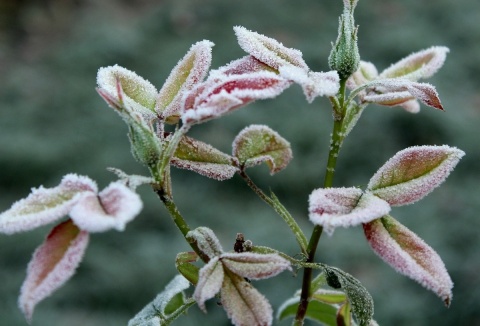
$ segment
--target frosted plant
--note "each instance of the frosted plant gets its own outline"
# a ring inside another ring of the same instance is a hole
[[[323,230],[331,237],[336,227],[361,227],[374,252],[400,273],[416,281],[442,299],[447,306],[451,304],[453,283],[439,255],[419,237],[392,217],[393,208],[417,202],[443,183],[465,153],[451,146],[414,146],[398,152],[373,175],[365,189],[354,187],[333,187],[335,169],[341,146],[370,102],[385,106],[400,106],[412,113],[419,112],[421,103],[439,110],[444,110],[434,86],[419,81],[436,73],[444,63],[449,49],[437,46],[410,55],[379,73],[374,64],[361,60],[357,44],[358,30],[353,17],[358,0],[343,0],[344,10],[339,19],[338,36],[328,59],[331,72],[313,72],[304,60],[301,51],[286,46],[274,39],[239,26],[233,27],[239,44],[247,54],[216,69],[211,69],[213,43],[205,40],[195,43],[173,69],[163,86],[159,88],[130,70],[116,65],[100,68],[97,77],[97,93],[126,121],[133,156],[149,170],[149,176],[132,175],[110,168],[119,178],[99,193],[94,180],[70,173],[55,187],[33,189],[31,193],[0,215],[0,232],[7,234],[22,232],[51,223],[58,223],[35,252],[27,270],[27,276],[21,290],[19,305],[27,320],[31,320],[35,306],[71,278],[83,256],[90,234],[114,229],[120,231],[141,211],[142,203],[134,189],[146,183],[153,188],[192,251],[178,253],[175,264],[179,274],[129,322],[129,326],[169,325],[196,304],[206,314],[206,301],[216,297],[234,325],[272,325],[274,316],[273,309],[267,298],[254,287],[254,282],[296,269],[303,270],[300,289],[277,309],[276,319],[293,318],[293,325],[303,325],[305,317],[325,325],[379,325],[373,319],[373,299],[364,286],[351,274],[319,260],[315,253]],[[272,100],[293,84],[299,85],[309,103],[321,96],[328,97],[332,105],[333,128],[324,180],[309,196],[308,217],[312,223],[310,239],[274,193],[266,194],[247,174],[247,170],[265,162],[272,176],[287,168],[293,157],[290,143],[270,127],[256,124],[246,126],[232,141],[232,154],[224,153],[211,145],[187,135],[191,128],[230,113],[257,100]],[[275,249],[254,244],[238,233],[232,250],[224,250],[212,229],[204,225],[191,231],[185,217],[180,213],[172,194],[171,166],[192,171],[206,177],[221,181],[238,176],[284,220],[298,246],[299,254],[292,257]]]

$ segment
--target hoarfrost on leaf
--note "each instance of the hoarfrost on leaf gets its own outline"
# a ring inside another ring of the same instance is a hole
[[[206,227],[199,227],[194,230],[187,232],[186,239],[192,243],[196,243],[198,247],[201,251],[204,254],[210,259],[217,256],[222,255],[223,249],[218,239],[212,230]]]
[[[199,274],[199,280],[196,286],[193,296],[199,307],[206,313],[205,301],[214,297],[220,290],[222,286],[224,279],[224,270],[218,256],[212,258],[207,264],[200,269]]]
[[[432,291],[443,300],[447,307],[451,303],[453,283],[441,259],[436,252],[414,233],[394,219],[394,218],[388,215],[380,219],[364,224],[364,231],[368,241],[375,253],[398,272],[418,282],[424,287]]]
[[[445,146],[418,146],[410,147],[399,152],[386,162],[374,175],[370,180],[367,188],[376,196],[383,199],[393,206],[399,206],[413,203],[419,200],[428,194],[445,181],[448,176],[458,163],[465,153],[457,148],[444,145]]]
[[[249,279],[256,280],[273,277],[277,275],[286,269],[291,270],[290,263],[289,261],[276,254],[261,254],[247,252],[243,253],[225,253],[221,255],[221,258],[223,265],[236,274]]]

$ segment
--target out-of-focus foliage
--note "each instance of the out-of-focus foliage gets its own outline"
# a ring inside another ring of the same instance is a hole
[[[245,54],[237,45],[232,26],[240,25],[282,41],[285,45],[302,50],[307,64],[315,71],[328,71],[327,58],[336,35],[342,1],[287,0],[245,1],[204,0],[80,1],[2,1],[0,8],[0,211],[6,210],[17,199],[25,197],[32,186],[54,186],[68,172],[88,175],[99,182],[101,189],[116,177],[104,168],[112,166],[134,174],[148,174],[131,156],[124,123],[95,92],[95,77],[99,67],[118,64],[136,72],[160,87],[172,68],[194,42],[207,38],[215,43],[212,66],[216,68]],[[478,126],[480,122],[480,30],[478,26],[480,4],[467,0],[399,1],[361,0],[356,9],[356,22],[359,26],[359,47],[362,60],[371,61],[381,70],[412,52],[435,45],[444,45],[451,48],[445,66],[431,81],[439,91],[446,113],[425,107],[416,116],[399,109],[373,106],[368,108],[340,154],[336,180],[338,186],[365,186],[370,176],[392,155],[407,146],[448,144],[463,149],[467,154],[447,183],[416,205],[394,209],[395,217],[422,237],[442,256],[455,284],[451,308],[445,309],[435,296],[408,279],[394,272],[371,252],[360,228],[338,230],[333,237],[321,238],[318,259],[341,268],[360,279],[376,301],[374,318],[382,325],[472,325],[480,323],[479,251],[480,207]],[[94,235],[78,272],[69,283],[38,307],[33,325],[123,325],[162,290],[175,273],[174,261],[177,253],[189,249],[148,186],[139,187],[146,209],[121,233],[113,232]],[[267,190],[269,186],[292,212],[307,233],[313,227],[307,216],[307,195],[322,184],[331,123],[330,104],[324,98],[307,105],[300,87],[293,87],[274,100],[255,103],[226,117],[194,128],[191,135],[228,153],[234,136],[248,124],[267,124],[292,143],[294,158],[286,170],[272,177],[264,166],[252,169],[252,177]],[[295,240],[281,219],[248,190],[240,178],[219,182],[182,170],[172,170],[175,195],[180,208],[192,227],[203,225],[213,226],[225,249],[234,244],[236,232],[243,232],[254,244],[272,246],[293,255],[298,251]],[[31,254],[49,227],[34,233],[0,237],[0,313],[2,325],[21,325],[26,324],[15,301]],[[254,284],[276,307],[300,286],[300,280],[284,273],[278,277]],[[209,322],[229,324],[222,310],[209,302]],[[193,306],[179,324],[196,326],[203,313]]]

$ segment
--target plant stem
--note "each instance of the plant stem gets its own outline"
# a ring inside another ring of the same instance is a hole
[[[329,153],[324,182],[324,188],[328,188],[332,187],[338,155],[344,138],[341,132],[346,109],[345,100],[346,80],[340,80],[340,88],[338,96],[338,106],[334,105],[333,109],[334,123],[331,137]],[[312,280],[313,270],[312,268],[305,268],[303,274],[302,287],[299,304],[294,322],[294,326],[299,326],[303,325],[308,306],[311,296],[310,289]],[[319,225],[315,225],[307,248],[307,263],[312,263],[314,262],[317,246],[323,231],[323,227]]]

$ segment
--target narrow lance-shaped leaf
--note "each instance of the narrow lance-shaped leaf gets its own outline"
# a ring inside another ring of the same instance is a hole
[[[453,284],[443,262],[436,252],[414,233],[394,219],[389,215],[371,222],[364,225],[364,231],[368,241],[374,252],[390,265],[398,272],[411,278],[440,297],[448,307],[451,301]]]
[[[193,45],[185,56],[179,61],[170,74],[164,85],[159,92],[156,110],[158,114],[163,116],[167,123],[176,123],[180,117],[181,103],[182,98],[185,92],[191,90],[197,84],[203,81],[207,73],[211,63],[212,58],[211,49],[214,45],[211,41],[204,40]]]
[[[27,269],[27,276],[22,286],[19,301],[19,305],[27,320],[30,321],[35,307],[39,302],[50,295],[72,277],[78,265],[82,259],[88,243],[89,237],[88,233],[79,229],[70,219],[56,226],[50,233],[43,244],[37,248]]]
[[[198,255],[194,252],[183,252],[178,254],[177,253],[176,261],[175,265],[180,274],[182,274],[188,281],[194,285],[198,284],[199,274],[199,267],[191,263],[198,261]]]
[[[179,143],[171,162],[172,165],[176,167],[193,171],[207,177],[221,181],[232,178],[238,169],[235,165],[235,159],[231,156],[222,152],[210,145],[190,137],[184,136]]]
[[[276,132],[266,126],[260,125],[252,125],[245,128],[238,134],[233,143],[233,155],[238,158],[240,164],[247,168],[266,162],[270,170],[270,173],[273,174],[280,171],[286,167],[292,158],[292,153],[289,142],[282,137]]]
[[[65,175],[61,182],[57,187],[51,188],[45,188],[41,187],[32,189],[31,193],[27,198],[20,200],[13,204],[11,208],[0,215],[0,232],[9,234],[31,230],[37,227],[48,224],[59,219],[68,214],[74,205],[83,197],[90,194],[96,195],[97,190],[97,186],[95,182],[87,177],[72,174]]]
[[[246,252],[244,253],[225,253],[220,256],[220,258],[224,266],[236,274],[249,279],[256,280],[263,279],[275,276],[287,269],[291,271],[290,262],[276,254],[261,254]]]
[[[262,71],[268,71],[275,72],[277,71],[254,57],[250,55],[246,55],[246,56],[232,61],[226,65],[219,68],[210,72],[209,79],[215,79],[216,74],[231,75],[236,75],[255,72]]]
[[[203,311],[206,312],[205,301],[214,297],[220,290],[225,277],[224,272],[223,266],[218,257],[214,257],[203,267],[200,269],[199,276],[199,280],[196,286],[193,296],[195,300]]]
[[[390,205],[383,200],[369,193],[363,193],[361,189],[353,188],[335,188],[317,189],[313,191],[309,198],[309,217],[312,223],[323,226],[328,235],[332,235],[335,227],[349,227],[359,225],[378,218],[386,214],[390,211]]]
[[[416,146],[405,149],[397,153],[382,166],[374,175],[370,180],[367,189],[393,206],[399,206],[413,203],[419,200],[428,194],[445,180],[465,153],[457,148],[444,145],[445,146]]]

